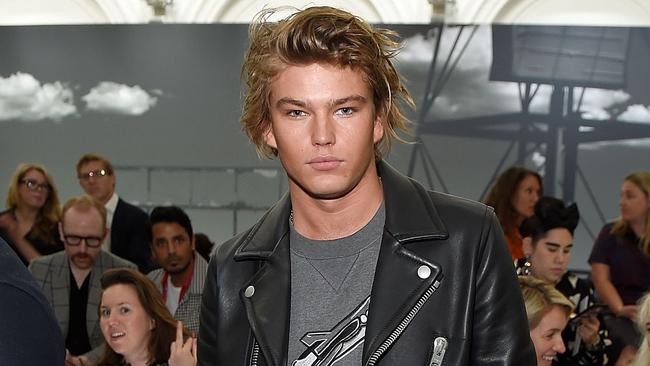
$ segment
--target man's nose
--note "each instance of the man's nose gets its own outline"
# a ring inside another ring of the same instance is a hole
[[[319,146],[325,146],[330,145],[335,143],[335,135],[333,125],[334,122],[329,117],[325,116],[315,116],[313,121],[312,134],[312,144]]]

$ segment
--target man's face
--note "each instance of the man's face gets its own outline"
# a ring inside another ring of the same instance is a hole
[[[90,161],[80,167],[79,174],[79,181],[81,186],[86,193],[105,205],[113,194],[115,185],[115,177],[113,173],[107,174],[102,176],[101,171],[107,169],[101,161]]]
[[[287,172],[292,193],[302,192],[313,198],[322,199],[334,199],[342,197],[360,189],[371,179],[377,179],[374,155],[374,145],[383,137],[383,128],[374,108],[372,92],[359,71],[352,69],[317,63],[305,66],[288,66],[273,79],[270,94],[271,128],[265,136],[266,143],[277,150],[283,166]]]
[[[92,267],[101,250],[101,245],[106,235],[106,230],[103,224],[102,218],[98,210],[93,207],[86,210],[80,210],[74,207],[67,210],[59,227],[60,238],[64,244],[66,253],[72,264],[79,269],[88,269]],[[80,242],[77,238],[83,238]]]
[[[158,262],[168,273],[172,274],[181,273],[188,269],[192,259],[195,246],[194,237],[190,238],[186,230],[180,225],[174,222],[160,222],[152,225],[152,251],[154,256]]]

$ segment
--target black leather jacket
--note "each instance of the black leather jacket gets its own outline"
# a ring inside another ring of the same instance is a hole
[[[386,216],[385,227],[374,279],[363,351],[363,365],[511,365],[522,366],[535,365],[535,352],[531,341],[523,301],[502,232],[492,210],[482,204],[448,195],[427,191],[415,181],[403,176],[383,162],[378,162],[378,172],[382,178]],[[203,295],[198,342],[199,366],[287,365],[290,289],[289,221],[290,199],[287,195],[271,208],[255,226],[220,246],[211,259]],[[423,266],[431,269],[418,272]]]

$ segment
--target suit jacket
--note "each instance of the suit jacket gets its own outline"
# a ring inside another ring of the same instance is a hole
[[[0,293],[2,297],[0,304],[0,365],[40,366],[44,365],[63,366],[65,357],[65,343],[51,307],[28,271],[6,242],[0,239]]]
[[[34,259],[30,264],[29,269],[54,311],[64,338],[67,338],[69,318],[70,274],[70,265],[66,251]],[[86,310],[86,328],[92,350],[86,354],[92,361],[98,359],[103,349],[104,339],[99,324],[98,310],[101,299],[101,289],[100,280],[104,271],[113,268],[119,268],[123,267],[136,268],[134,264],[102,250],[95,261],[90,273],[87,305]]]
[[[201,305],[202,294],[207,272],[208,262],[196,252],[194,254],[194,270],[191,282],[187,292],[181,300],[174,315],[177,320],[181,320],[188,330],[197,334],[199,329],[199,316]],[[162,282],[164,273],[164,269],[157,269],[148,274],[162,294]]]
[[[141,272],[145,274],[156,267],[152,259],[149,243],[149,223],[148,215],[141,209],[119,198],[113,217],[111,228],[111,252],[120,257],[128,260],[136,264]]]

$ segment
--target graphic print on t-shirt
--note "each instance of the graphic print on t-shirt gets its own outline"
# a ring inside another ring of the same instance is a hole
[[[357,347],[363,343],[366,329],[370,296],[368,296],[362,303],[329,331],[317,331],[309,332],[302,337],[301,341],[307,348],[299,357],[298,359],[292,362],[291,366],[329,366],[334,365]]]

